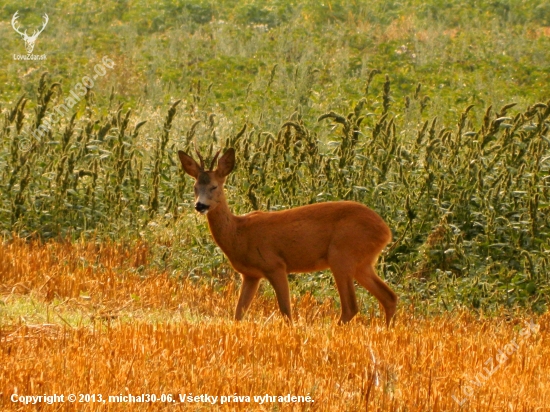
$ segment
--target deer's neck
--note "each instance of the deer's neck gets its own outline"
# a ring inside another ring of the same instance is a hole
[[[230,253],[231,249],[231,246],[235,244],[236,230],[236,216],[233,215],[229,209],[226,199],[223,197],[220,202],[214,210],[208,212],[207,217],[211,233],[213,236],[216,243],[223,251],[226,255]]]

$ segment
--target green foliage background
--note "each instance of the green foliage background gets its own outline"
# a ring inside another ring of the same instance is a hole
[[[175,151],[193,149],[194,142],[210,157],[217,148],[236,147],[239,167],[228,182],[228,196],[235,214],[254,210],[277,210],[325,200],[350,199],[365,203],[382,215],[393,230],[395,243],[381,258],[380,272],[403,299],[430,313],[462,305],[491,312],[519,308],[545,312],[548,294],[549,122],[550,1],[451,2],[261,1],[250,2],[160,1],[97,1],[6,2],[0,9],[0,108],[3,116],[0,132],[0,229],[5,237],[112,239],[131,245],[141,241],[150,244],[151,263],[179,275],[221,283],[232,274],[220,250],[213,244],[204,219],[193,214],[191,181],[180,169]],[[105,55],[114,61],[114,67],[97,77],[89,93],[40,139],[31,135],[53,108],[64,102],[84,76],[92,76]],[[19,61],[12,56],[24,53],[23,42],[9,23],[16,10],[23,28],[39,27],[43,11],[51,18],[33,53],[48,55],[46,61]],[[292,277],[296,293],[308,291],[321,298],[335,294],[329,272]]]

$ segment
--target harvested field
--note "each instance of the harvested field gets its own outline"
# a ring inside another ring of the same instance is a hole
[[[135,274],[132,269],[140,255],[119,246],[85,244],[31,244],[18,241],[0,248],[1,320],[0,359],[1,410],[235,410],[286,410],[353,411],[357,410],[434,411],[521,411],[542,410],[550,402],[548,326],[549,315],[533,318],[524,316],[486,319],[463,311],[425,319],[413,313],[413,309],[400,307],[394,327],[387,331],[372,309],[362,307],[362,315],[346,326],[336,326],[337,309],[331,299],[320,303],[308,295],[293,299],[298,321],[291,328],[279,317],[274,299],[262,294],[254,303],[245,322],[237,323],[231,320],[237,285],[231,280],[217,287],[176,279],[164,273]],[[63,394],[65,403],[26,405],[11,401],[14,392],[18,397]],[[125,403],[108,396],[154,394],[160,399],[154,403]],[[268,402],[264,395],[311,397],[311,402]],[[95,394],[97,402],[68,403],[68,394]],[[204,396],[196,402],[180,402],[180,396]],[[172,396],[172,402],[160,402],[161,396]]]

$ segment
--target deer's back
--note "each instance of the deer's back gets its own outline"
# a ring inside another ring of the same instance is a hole
[[[377,213],[363,205],[355,202],[341,201],[314,204],[277,212],[254,212],[238,218],[236,252],[240,254],[240,262],[246,254],[246,261],[251,264],[268,266],[274,262],[284,264],[288,272],[307,272],[326,268],[329,264],[328,260],[331,253],[358,259],[363,258],[367,260],[375,259],[391,238],[391,232],[383,220]]]

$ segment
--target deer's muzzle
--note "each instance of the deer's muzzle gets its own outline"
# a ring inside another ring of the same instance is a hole
[[[195,206],[195,210],[202,214],[208,213],[207,212],[210,206],[202,203],[200,202],[196,202]]]

